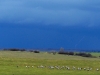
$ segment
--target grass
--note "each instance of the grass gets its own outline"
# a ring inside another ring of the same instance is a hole
[[[68,74],[73,75],[100,75],[100,71],[96,71],[97,67],[98,68],[100,69],[100,59],[98,58],[88,58],[77,56],[73,56],[61,55],[57,54],[55,55],[49,54],[45,52],[38,53],[26,52],[14,51],[16,52],[12,51],[0,51],[0,75],[70,75]],[[71,69],[73,65],[74,66],[78,68],[79,67],[83,67],[81,68],[88,67],[92,67],[93,69],[92,71],[88,71],[80,70],[82,71],[75,70],[71,70],[73,69],[69,70],[63,69],[59,70],[55,69],[50,69],[46,67],[47,68],[40,69],[42,68],[37,68],[37,66],[38,66],[40,65],[51,66],[49,65],[54,66],[58,65],[61,66],[69,66]],[[27,65],[28,66],[33,66],[34,64],[34,68],[31,67],[29,68],[24,67]],[[94,55],[96,55],[95,53]],[[17,67],[18,66],[20,67]]]
[[[90,53],[94,56],[99,57],[100,55],[100,53],[98,52],[96,52],[92,53],[94,52]]]

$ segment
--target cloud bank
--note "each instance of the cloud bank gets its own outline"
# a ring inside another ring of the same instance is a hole
[[[100,18],[100,0],[95,0],[97,1],[91,0],[0,0],[0,23],[6,22],[7,23],[24,24],[38,24],[36,23],[47,25],[54,25],[71,26],[79,26],[77,25],[84,26],[90,26],[88,27],[95,26],[99,26],[100,22],[99,20]]]

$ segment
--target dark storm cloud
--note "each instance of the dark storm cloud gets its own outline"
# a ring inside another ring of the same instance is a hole
[[[0,22],[7,22],[12,23],[23,24],[27,23],[30,24],[34,23],[32,24],[40,23],[46,25],[54,25],[71,26],[77,26],[79,25],[92,27],[90,26],[99,26],[100,20],[99,22],[100,13],[99,15],[100,11],[100,2],[99,0],[93,1],[95,0],[1,0],[0,3]]]

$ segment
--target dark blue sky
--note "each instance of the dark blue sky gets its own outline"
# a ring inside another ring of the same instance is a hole
[[[62,47],[68,49],[100,49],[100,34],[99,36],[100,30],[100,20],[99,22],[100,16],[100,2],[99,0],[93,1],[95,0],[1,0],[0,3],[0,48],[58,48]]]

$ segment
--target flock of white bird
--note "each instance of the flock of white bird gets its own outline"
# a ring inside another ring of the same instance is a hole
[[[82,70],[89,71],[94,70],[99,71],[99,68],[92,69],[94,68],[90,67],[86,67],[82,68],[83,67],[79,67],[71,66],[73,67],[65,66],[45,66],[41,65],[39,66],[24,66],[27,68],[36,68],[34,67],[38,68],[42,68],[55,69],[62,70],[60,69],[67,70]],[[18,66],[17,65],[17,67],[18,67]]]

